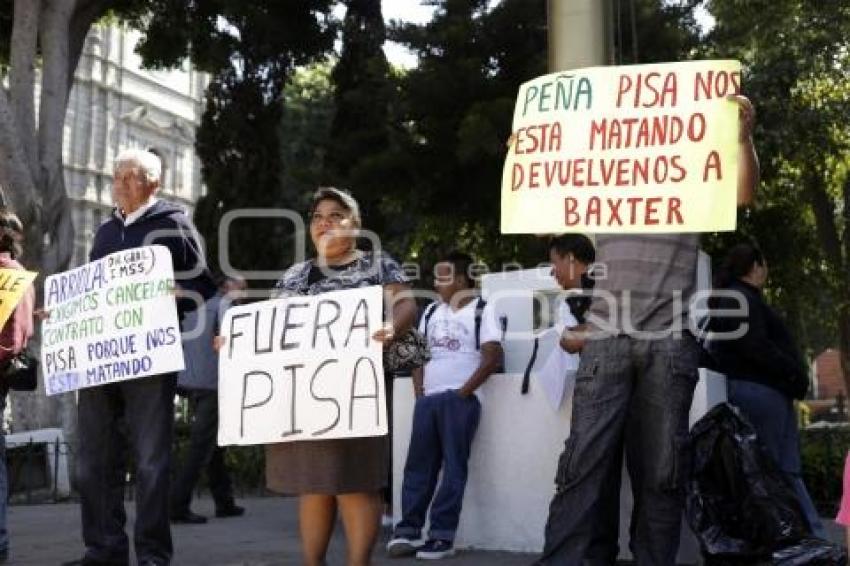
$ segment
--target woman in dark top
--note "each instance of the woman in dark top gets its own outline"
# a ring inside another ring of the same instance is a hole
[[[823,527],[801,477],[798,428],[793,401],[804,399],[808,386],[808,373],[802,357],[786,325],[780,317],[765,301],[761,291],[766,283],[768,268],[762,253],[751,244],[739,244],[730,250],[715,280],[715,288],[728,292],[711,298],[712,309],[742,309],[743,315],[728,317],[718,317],[712,320],[711,329],[716,332],[731,333],[743,331],[740,337],[712,340],[711,350],[717,369],[726,375],[729,402],[738,407],[752,424],[768,452],[793,485],[814,534],[824,536]]]
[[[364,566],[370,563],[371,552],[378,535],[381,510],[380,490],[386,485],[389,453],[387,436],[295,442],[267,445],[266,475],[269,489],[282,493],[299,495],[300,532],[305,566],[323,565],[338,509],[347,538],[349,566]],[[317,251],[317,257],[290,267],[276,284],[275,296],[312,295],[332,291],[378,285],[384,286],[386,299],[392,310],[391,323],[373,337],[386,345],[411,327],[416,315],[416,307],[401,269],[397,262],[385,254],[359,251],[355,247],[360,218],[358,203],[347,193],[331,188],[321,188],[314,194],[310,214],[310,234]]]

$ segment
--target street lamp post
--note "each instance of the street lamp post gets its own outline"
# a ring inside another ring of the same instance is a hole
[[[553,72],[584,67],[610,64],[613,50],[613,28],[609,25],[611,14],[611,0],[548,0],[547,7],[548,35],[548,64],[549,72]]]

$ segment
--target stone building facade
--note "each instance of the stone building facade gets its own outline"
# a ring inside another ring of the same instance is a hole
[[[115,25],[94,26],[87,38],[70,95],[64,130],[64,157],[66,186],[74,208],[73,216],[76,232],[73,264],[78,265],[86,261],[94,231],[112,210],[111,186],[113,160],[121,150],[132,147],[155,148],[163,158],[165,168],[160,197],[183,205],[190,214],[196,201],[205,191],[201,180],[200,165],[194,148],[195,132],[202,115],[208,75],[195,71],[187,62],[182,69],[163,71],[142,70],[140,57],[134,51],[140,36],[138,32]]]

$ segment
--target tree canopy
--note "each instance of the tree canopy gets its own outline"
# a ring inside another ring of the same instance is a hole
[[[61,123],[73,72],[88,26],[108,14],[142,31],[139,52],[148,66],[175,67],[187,59],[212,77],[197,142],[207,194],[197,205],[196,220],[207,241],[212,264],[220,257],[219,224],[227,212],[248,208],[290,208],[302,213],[307,195],[320,183],[350,188],[363,205],[365,223],[395,255],[427,265],[447,248],[463,247],[497,269],[508,262],[530,265],[546,260],[542,239],[499,234],[499,187],[515,97],[520,83],[546,72],[546,2],[542,0],[429,0],[434,18],[423,24],[395,22],[386,27],[379,0],[149,0],[83,0],[49,3],[66,9],[42,13],[26,0],[0,0],[0,63],[9,80],[9,89],[0,89],[0,178],[10,202],[23,214],[35,242],[64,242],[72,231],[61,172]],[[845,370],[850,376],[850,137],[844,124],[850,112],[850,4],[800,0],[638,0],[614,3],[615,62],[624,64],[716,57],[739,58],[745,65],[744,89],[757,107],[756,143],[763,167],[758,205],[741,214],[738,233],[706,235],[703,243],[718,259],[733,241],[752,237],[765,251],[772,270],[770,293],[810,353],[837,344],[843,349]],[[270,279],[291,261],[292,229],[279,219],[236,221],[227,246],[233,268],[267,270]],[[408,70],[391,68],[382,50],[386,38],[401,43],[418,56],[418,65]],[[34,248],[47,272],[67,266],[65,250]],[[37,120],[32,94],[38,63],[48,86]],[[701,29],[695,12],[705,8],[717,22],[709,31]]]
[[[251,1],[221,0],[198,2],[187,0],[153,0],[148,14],[133,23],[146,33],[138,49],[146,65],[154,67],[175,67],[187,58],[200,70],[210,73],[211,78],[206,95],[207,104],[197,135],[196,143],[208,192],[197,204],[195,219],[200,232],[205,236],[209,260],[213,267],[266,272],[265,279],[271,279],[292,261],[292,228],[284,221],[259,210],[291,208],[298,197],[282,191],[281,134],[280,124],[284,114],[285,88],[295,69],[323,59],[331,52],[338,28],[331,15],[332,0]],[[233,222],[227,236],[227,249],[223,251],[218,230],[227,213],[242,210],[247,216]],[[218,265],[223,256],[228,258],[228,266]]]
[[[772,271],[771,296],[786,314],[804,345],[815,355],[827,347],[841,346],[845,375],[850,376],[850,208],[850,148],[846,122],[850,107],[850,5],[799,0],[755,0],[743,3],[732,0],[711,0],[707,5],[717,23],[699,47],[700,55],[741,59],[745,67],[744,90],[753,99],[758,111],[756,143],[761,159],[762,180],[758,206],[742,221],[742,232],[756,239],[765,251]]]

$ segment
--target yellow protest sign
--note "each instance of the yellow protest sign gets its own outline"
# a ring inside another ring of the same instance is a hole
[[[741,67],[737,61],[717,60],[678,63],[586,68],[555,73],[539,77],[520,86],[513,122],[513,132],[503,173],[501,208],[501,233],[550,233],[573,232],[612,233],[651,233],[722,231],[735,229],[738,134],[738,105],[725,96],[740,93]]]
[[[11,315],[17,305],[21,300],[25,292],[36,278],[38,273],[15,269],[0,269],[0,328],[2,328]]]

